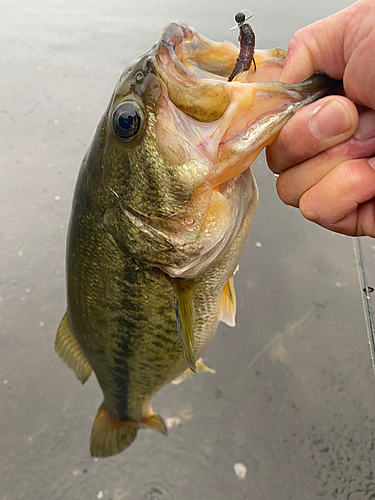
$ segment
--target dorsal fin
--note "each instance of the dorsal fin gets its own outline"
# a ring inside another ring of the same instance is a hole
[[[194,341],[194,320],[195,316],[194,307],[194,281],[185,279],[177,278],[173,280],[173,285],[175,297],[175,308],[177,325],[183,349],[183,354],[187,367],[196,372],[195,364]]]
[[[222,295],[221,304],[221,308],[219,316],[219,320],[225,323],[229,326],[234,327],[235,325],[236,303],[236,299],[234,285],[233,274],[229,279],[224,287]]]
[[[71,330],[67,313],[65,313],[58,328],[58,329],[55,341],[55,351],[62,359],[73,371],[82,384],[88,379],[92,371],[92,369],[83,352]]]

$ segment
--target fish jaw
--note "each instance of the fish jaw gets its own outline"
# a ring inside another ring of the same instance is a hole
[[[166,156],[171,151],[178,151],[177,155],[193,158],[207,165],[209,170],[205,182],[214,188],[245,171],[263,148],[272,142],[282,127],[298,109],[324,95],[330,87],[330,79],[319,75],[300,84],[290,85],[278,82],[285,57],[285,51],[278,49],[255,52],[257,71],[249,70],[239,75],[230,83],[225,78],[239,51],[229,42],[218,43],[210,41],[181,21],[168,24],[159,43],[156,59],[156,71],[162,82],[163,91],[158,104],[158,133],[160,148]],[[219,63],[223,58],[224,64]]]
[[[247,210],[240,195],[234,201],[233,190],[246,193],[248,204],[256,192],[248,189],[249,183],[236,181],[248,170],[261,150],[273,141],[283,126],[298,109],[324,95],[330,87],[330,80],[322,75],[317,75],[300,84],[289,85],[276,81],[280,76],[286,53],[281,48],[255,52],[257,72],[252,69],[236,76],[231,83],[227,79],[238,55],[238,49],[229,42],[218,43],[210,41],[179,20],[167,26],[161,39],[157,45],[154,63],[155,73],[159,79],[161,91],[156,110],[155,136],[161,156],[168,159],[176,175],[188,184],[194,177],[196,186],[192,192],[190,200],[179,213],[162,221],[157,228],[167,235],[171,246],[179,258],[169,260],[159,254],[156,265],[172,277],[193,277],[205,268],[227,248],[227,243],[240,225],[235,219],[241,220]]]

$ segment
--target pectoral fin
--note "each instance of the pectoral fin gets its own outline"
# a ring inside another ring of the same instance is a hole
[[[215,370],[207,366],[202,359],[201,357],[196,363],[196,373],[206,372],[214,374],[217,372]],[[181,383],[193,373],[190,369],[189,367],[187,370],[186,370],[179,376],[171,382],[171,383],[175,385],[179,385]]]
[[[82,384],[88,379],[92,371],[92,369],[83,352],[72,332],[69,323],[67,313],[65,313],[58,328],[58,329],[55,341],[55,351],[62,359],[74,372]]]
[[[177,326],[183,350],[183,356],[187,365],[194,373],[196,372],[194,346],[194,318],[195,318],[193,293],[194,281],[190,280],[176,278],[173,280],[173,284],[175,297],[175,307]]]
[[[222,294],[220,315],[219,316],[219,320],[225,323],[229,326],[234,327],[235,325],[236,303],[236,299],[234,285],[233,274],[228,281],[225,286]]]

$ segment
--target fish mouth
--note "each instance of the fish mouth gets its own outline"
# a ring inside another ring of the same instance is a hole
[[[228,82],[239,52],[238,48],[230,42],[217,43],[206,38],[182,21],[174,21],[166,27],[160,40],[153,49],[154,70],[160,82],[161,92],[157,103],[155,135],[161,155],[168,160],[181,178],[185,178],[190,184],[193,177],[196,181],[190,200],[181,212],[161,221],[142,220],[164,235],[168,249],[148,257],[150,264],[160,268],[172,277],[193,277],[208,267],[215,259],[224,254],[240,230],[243,222],[257,201],[257,191],[251,172],[253,161],[263,148],[271,143],[287,120],[301,107],[324,95],[330,87],[329,79],[321,75],[299,84],[289,85],[278,82],[286,53],[280,49],[255,51],[256,73],[252,68]]]

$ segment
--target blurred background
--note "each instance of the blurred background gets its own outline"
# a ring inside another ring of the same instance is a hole
[[[73,190],[80,162],[123,68],[157,42],[166,23],[179,17],[211,39],[236,41],[237,32],[228,30],[234,23],[234,14],[246,7],[246,0],[223,1],[79,0],[0,0],[0,73],[1,103],[0,156],[2,180],[0,184],[0,499],[106,500],[265,500],[309,500],[314,498],[364,500],[375,498],[374,459],[375,429],[374,382],[352,240],[323,230],[304,220],[297,210],[284,206],[275,195],[275,179],[260,156],[254,165],[261,195],[250,237],[235,280],[238,304],[236,329],[221,324],[205,360],[217,373],[191,377],[179,386],[168,385],[154,398],[154,409],[165,417],[170,427],[168,439],[152,431],[141,431],[133,445],[125,452],[109,459],[93,460],[89,455],[89,435],[102,396],[94,376],[83,387],[53,351],[56,328],[66,308],[64,266],[65,240]],[[252,0],[249,4],[258,48],[286,47],[295,30],[350,5],[351,1]],[[370,285],[374,283],[375,241],[362,239]]]

